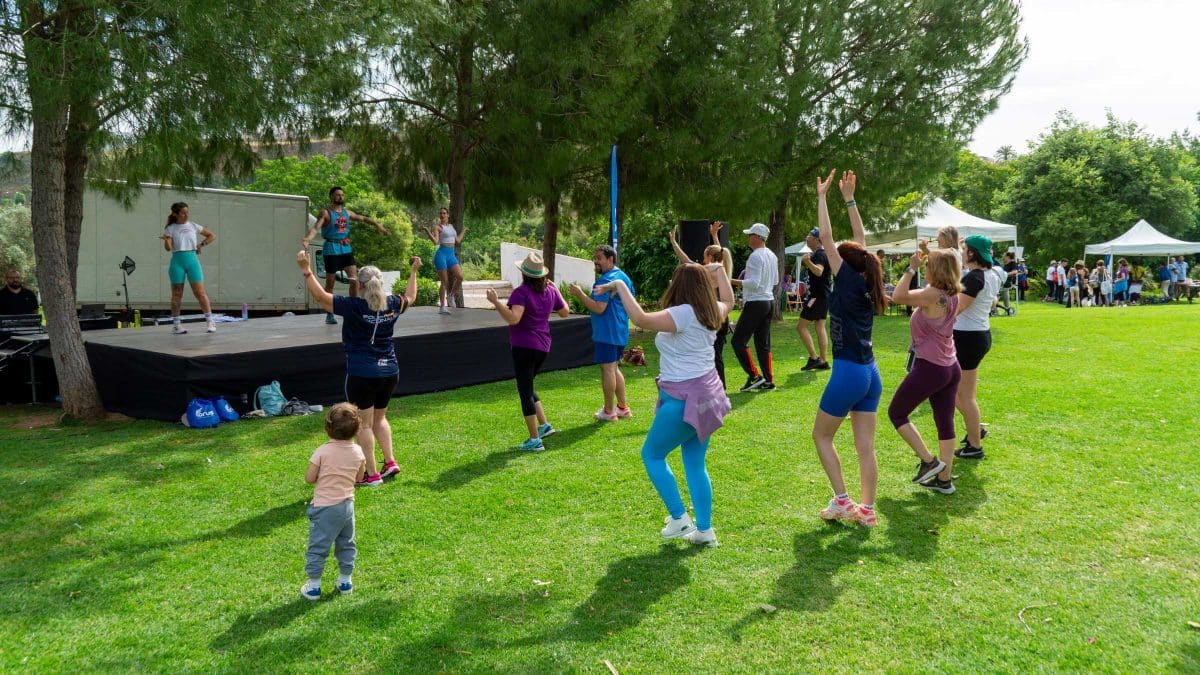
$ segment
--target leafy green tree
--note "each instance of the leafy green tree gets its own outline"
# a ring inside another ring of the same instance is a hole
[[[990,162],[981,158],[968,150],[962,149],[955,155],[941,182],[941,198],[970,214],[993,220],[998,214],[996,197],[1014,173],[1012,162]]]
[[[18,269],[27,285],[32,285],[35,278],[35,263],[30,211],[28,207],[21,205],[0,206],[0,273],[9,269]]]
[[[185,187],[218,174],[246,174],[258,157],[256,138],[269,144],[281,133],[297,139],[328,100],[340,100],[358,79],[363,55],[355,32],[367,12],[355,1],[340,3],[336,10],[312,0],[144,0],[136,3],[111,0],[0,0],[0,74],[6,86],[0,89],[0,122],[7,132],[28,131],[31,139],[31,220],[38,263],[37,272],[65,413],[84,419],[98,419],[103,413],[75,316],[75,287],[85,176],[114,180],[96,186],[130,195],[143,179],[160,179]]]
[[[1014,174],[1000,197],[999,217],[1020,227],[1022,240],[1038,258],[1077,256],[1087,244],[1106,241],[1124,232],[1139,219],[1145,219],[1167,235],[1180,237],[1194,227],[1198,215],[1196,188],[1188,179],[1195,175],[1195,160],[1184,149],[1166,140],[1153,138],[1133,123],[1119,121],[1110,114],[1107,123],[1099,129],[1081,122],[1065,111],[1059,113],[1048,132],[1041,136],[1035,149],[1013,161]]]

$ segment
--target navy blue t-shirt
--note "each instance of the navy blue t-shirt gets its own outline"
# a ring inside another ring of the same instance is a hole
[[[404,296],[394,295],[388,296],[386,309],[379,312],[372,311],[364,298],[335,295],[333,299],[333,313],[344,318],[342,329],[342,339],[347,358],[347,374],[360,377],[373,378],[389,377],[399,373],[392,337],[395,321],[409,306]]]
[[[835,277],[830,302],[830,337],[832,345],[832,355],[834,359],[841,359],[861,364],[869,364],[873,362],[872,328],[875,309],[867,287],[865,277],[843,261]]]

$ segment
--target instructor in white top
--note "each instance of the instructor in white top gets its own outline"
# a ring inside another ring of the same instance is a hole
[[[742,287],[743,295],[743,312],[736,324],[731,343],[739,363],[747,375],[747,382],[739,391],[766,390],[775,390],[771,352],[771,322],[773,318],[775,301],[775,288],[779,282],[778,258],[766,245],[770,229],[762,223],[756,223],[742,232],[748,236],[748,244],[752,251],[747,261],[744,279],[731,282]],[[755,350],[759,361],[758,368],[751,357],[748,346],[751,334],[754,338]]]
[[[187,329],[181,328],[180,319],[181,305],[185,281],[189,282],[205,316],[207,332],[213,334],[216,330],[209,299],[204,288],[202,269],[198,257],[202,249],[215,241],[216,235],[199,224],[190,222],[188,205],[183,202],[173,203],[161,238],[165,250],[172,253],[168,274],[171,285],[171,313],[173,320],[173,334],[187,334]]]

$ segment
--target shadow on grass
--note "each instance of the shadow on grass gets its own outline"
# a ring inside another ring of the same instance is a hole
[[[988,500],[984,481],[973,474],[976,464],[968,460],[961,460],[955,463],[954,469],[959,472],[955,481],[956,493],[952,495],[944,495],[914,486],[916,491],[905,499],[887,498],[879,499],[876,504],[877,512],[887,520],[883,533],[890,542],[890,547],[885,551],[907,560],[926,561],[935,555],[940,543],[939,537],[942,529],[954,518],[965,518],[971,515]]]
[[[427,488],[440,492],[445,492],[462,487],[477,479],[504,469],[516,458],[522,456],[534,456],[559,450],[564,450],[596,433],[604,423],[594,422],[560,430],[545,440],[545,451],[527,451],[516,449],[510,449],[492,452],[474,461],[445,470],[435,479],[425,484]]]
[[[740,642],[743,631],[760,621],[770,620],[779,610],[819,612],[827,611],[845,588],[836,581],[836,574],[844,567],[855,565],[862,556],[862,544],[868,539],[868,531],[864,528],[834,522],[821,524],[807,532],[795,534],[793,545],[796,563],[778,579],[776,589],[768,603],[775,608],[772,613],[759,609],[753,610],[733,625],[729,632],[734,642]]]
[[[1177,672],[1189,672],[1193,673],[1200,672],[1200,635],[1193,633],[1189,636],[1186,642],[1180,645],[1176,659],[1174,670]]]
[[[298,617],[315,607],[318,603],[297,597],[289,603],[264,611],[254,612],[240,616],[225,632],[213,639],[210,647],[220,652],[254,640],[268,632],[282,629]]]

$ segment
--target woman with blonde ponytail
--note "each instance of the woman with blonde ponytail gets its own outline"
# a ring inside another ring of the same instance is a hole
[[[367,470],[359,484],[374,487],[382,484],[383,478],[400,472],[393,454],[391,429],[386,417],[387,406],[398,382],[399,369],[392,337],[395,321],[415,301],[417,290],[417,272],[422,263],[419,257],[413,256],[406,289],[404,295],[393,295],[385,288],[381,271],[375,265],[358,269],[359,297],[335,296],[326,291],[312,274],[306,250],[297,254],[297,262],[303,272],[308,290],[323,310],[343,317],[342,339],[347,358],[346,378],[344,387],[345,399],[359,409],[362,423],[356,436],[367,462]],[[384,456],[383,472],[377,472],[374,449],[377,441]]]

